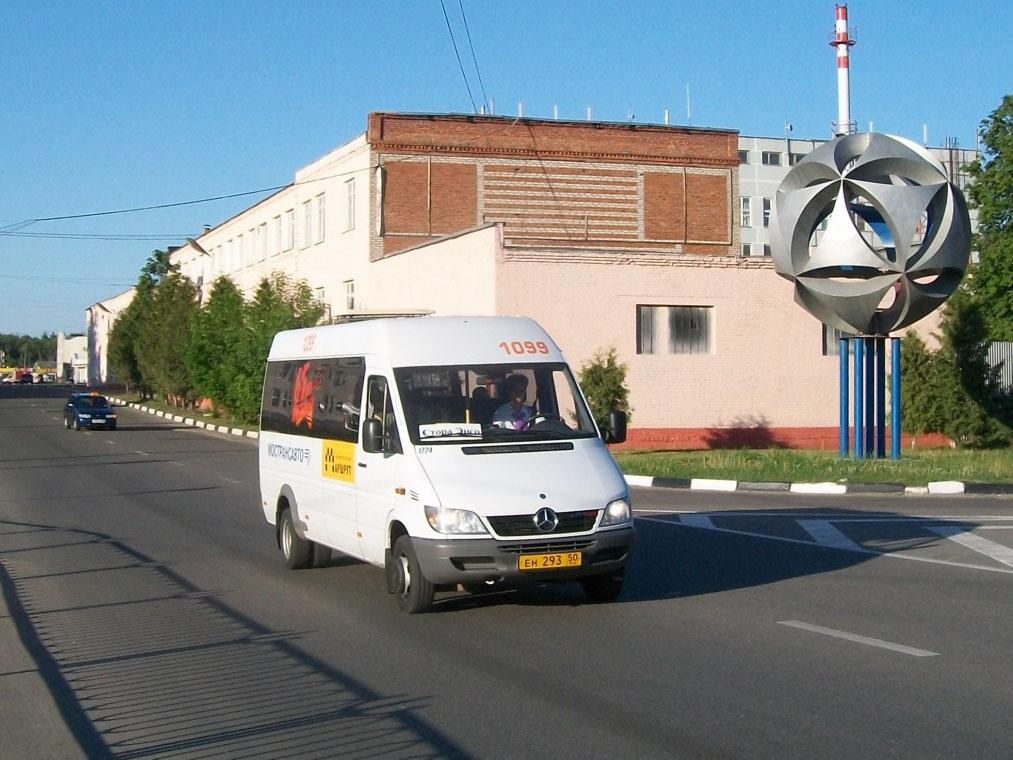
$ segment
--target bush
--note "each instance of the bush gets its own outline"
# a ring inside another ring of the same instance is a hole
[[[615,347],[605,350],[601,350],[596,353],[591,361],[581,366],[578,379],[581,387],[589,403],[592,415],[599,427],[603,429],[608,427],[608,418],[611,411],[615,409],[625,411],[629,420],[632,411],[629,406],[628,398],[629,392],[625,384],[627,368],[625,364],[618,363]]]

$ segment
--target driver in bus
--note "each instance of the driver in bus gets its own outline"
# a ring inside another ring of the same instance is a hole
[[[506,380],[506,394],[508,401],[497,409],[493,417],[493,422],[496,426],[517,430],[524,430],[535,415],[534,409],[525,403],[527,392],[528,380],[526,376],[516,373],[508,376]]]

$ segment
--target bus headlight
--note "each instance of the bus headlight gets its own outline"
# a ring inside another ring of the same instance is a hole
[[[630,503],[628,499],[619,499],[613,501],[606,505],[601,523],[602,527],[619,525],[629,523],[632,518],[632,512]]]
[[[431,527],[438,532],[448,534],[487,534],[485,527],[476,513],[465,510],[425,506],[425,514]]]

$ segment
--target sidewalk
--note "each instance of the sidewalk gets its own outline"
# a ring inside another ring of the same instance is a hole
[[[26,634],[30,644],[35,635],[23,610],[17,605],[15,585],[4,569],[0,568],[0,578],[3,588],[0,594],[0,702],[3,706],[2,724],[4,733],[2,756],[14,758],[45,758],[49,760],[76,760],[88,757],[69,728],[52,692],[47,684],[44,669],[32,654],[22,634]]]

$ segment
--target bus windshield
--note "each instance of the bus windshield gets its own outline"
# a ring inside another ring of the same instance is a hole
[[[597,436],[598,432],[570,371],[564,363],[536,363],[532,364],[506,364],[405,367],[395,370],[396,382],[410,437],[415,445],[471,442],[520,441],[546,441]]]

